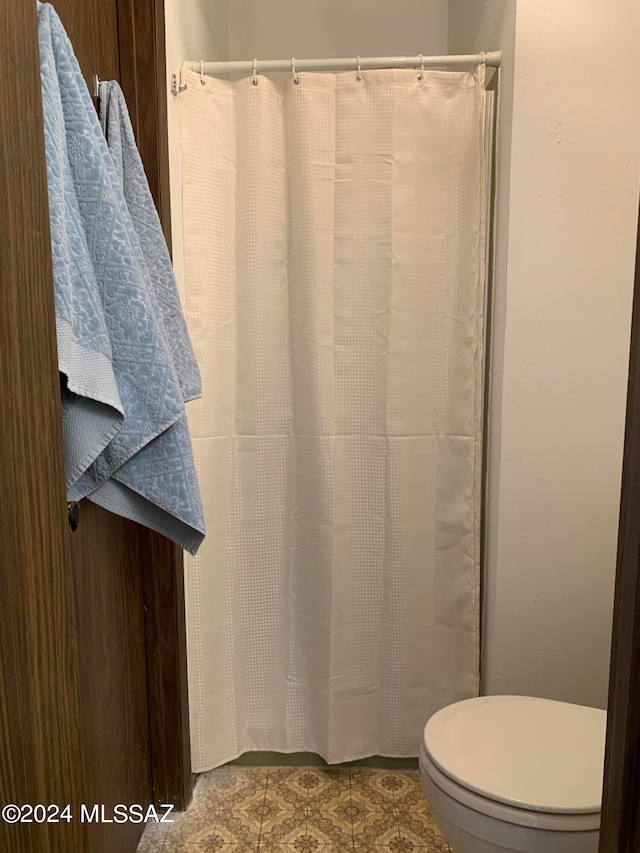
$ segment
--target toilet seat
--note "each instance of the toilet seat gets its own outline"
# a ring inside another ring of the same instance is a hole
[[[420,752],[420,762],[424,771],[440,789],[456,800],[486,815],[523,826],[569,831],[593,830],[599,828],[603,770],[606,711],[532,697],[510,696],[490,696],[458,702],[436,713],[426,725]]]
[[[456,783],[440,771],[427,756],[422,745],[419,759],[421,768],[435,785],[454,800],[486,816],[524,827],[553,831],[580,832],[598,830],[600,825],[600,812],[572,814],[549,813],[512,806],[482,796]]]

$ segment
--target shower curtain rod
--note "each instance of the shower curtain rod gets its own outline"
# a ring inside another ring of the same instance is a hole
[[[333,71],[366,70],[388,68],[425,68],[444,65],[451,66],[476,65],[485,63],[491,67],[499,67],[501,60],[501,51],[492,51],[466,55],[361,57],[314,59],[301,59],[226,61],[215,62],[193,61],[183,61],[183,68],[209,75],[228,73],[253,73],[287,71],[297,72],[308,71]]]

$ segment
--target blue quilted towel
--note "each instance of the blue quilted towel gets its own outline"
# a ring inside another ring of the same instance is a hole
[[[133,519],[168,536],[193,554],[204,537],[204,519],[185,411],[185,400],[199,394],[199,375],[182,320],[182,343],[172,340],[177,328],[172,313],[180,303],[167,297],[168,281],[159,286],[150,243],[137,235],[118,176],[90,96],[62,24],[51,4],[38,5],[38,22],[60,373],[63,377],[63,418],[68,499],[88,498],[114,512]]]
[[[140,264],[147,269],[151,282],[151,291],[156,300],[158,313],[163,323],[166,338],[182,389],[185,401],[201,396],[201,379],[182,311],[172,266],[162,228],[137,146],[125,99],[118,81],[101,82],[100,91],[100,120],[123,192],[140,249]]]

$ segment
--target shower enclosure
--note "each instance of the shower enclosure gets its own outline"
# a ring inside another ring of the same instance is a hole
[[[422,57],[415,68],[369,70],[366,59],[343,73],[302,72],[292,60],[292,77],[284,87],[257,73],[230,83],[185,68],[180,90],[186,310],[203,378],[203,396],[188,412],[208,525],[207,540],[186,566],[193,768],[202,771],[249,751],[316,752],[332,764],[372,755],[415,756],[424,720],[441,706],[478,694],[480,525],[484,299],[485,295],[485,56],[467,58],[467,70],[430,70]]]

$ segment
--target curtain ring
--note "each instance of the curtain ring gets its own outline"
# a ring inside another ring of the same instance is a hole
[[[200,81],[202,85],[205,85],[204,72],[204,64],[202,58],[200,61]]]
[[[361,81],[362,79],[360,63],[360,57],[358,56],[357,55],[356,60],[357,66],[356,81]]]
[[[295,59],[293,56],[291,59],[291,68],[293,80],[293,83],[297,85],[299,84],[299,81],[295,67]]]
[[[422,54],[418,54],[419,58],[420,58],[421,68],[419,75],[417,76],[417,80],[421,82],[424,78],[424,58]]]
[[[254,86],[258,86],[257,71],[257,58],[254,58],[253,63],[253,78],[252,82]]]

